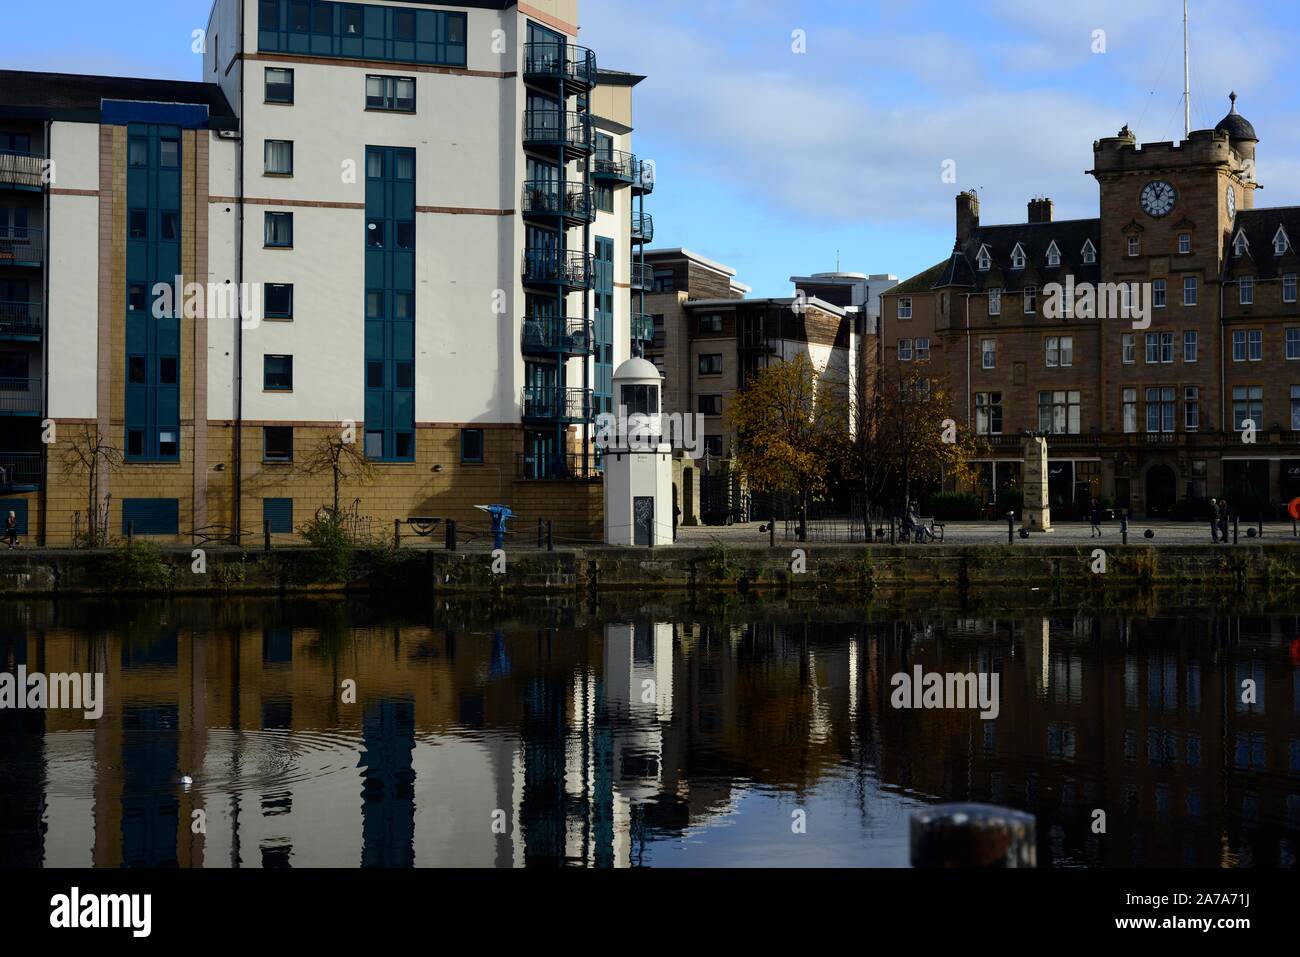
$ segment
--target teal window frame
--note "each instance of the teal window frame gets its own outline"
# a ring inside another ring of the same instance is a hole
[[[292,319],[294,314],[294,283],[268,283],[263,286],[263,317],[269,319]],[[271,290],[285,290],[288,300],[286,308],[271,308]]]
[[[485,429],[461,429],[461,464],[483,465],[485,461]],[[476,436],[478,450],[476,455],[470,451],[470,444],[466,441],[472,436]]]
[[[467,64],[468,36],[468,14],[460,11],[421,10],[368,3],[363,4],[317,0],[260,0],[258,7],[258,49],[264,53],[279,53],[465,68]]]
[[[266,248],[294,248],[294,218],[292,212],[284,211],[267,211],[264,215],[264,244]],[[288,223],[288,236],[287,241],[279,242],[272,242],[271,229],[271,223],[281,221]]]
[[[266,67],[264,73],[264,102],[268,104],[287,105],[294,105],[296,97],[296,77],[294,69],[285,67]],[[271,77],[272,73],[287,74],[288,83],[271,83]],[[287,98],[272,95],[272,89],[287,89]]]
[[[179,535],[179,499],[122,499],[121,534],[126,535],[130,524],[132,534],[139,536],[172,536]]]
[[[293,356],[289,354],[264,354],[264,375],[263,390],[269,392],[292,392],[294,388],[293,363]],[[272,377],[274,375],[277,382],[287,378],[287,384],[272,384]],[[272,366],[277,363],[281,366],[273,373]]]
[[[263,454],[262,459],[264,463],[292,463],[294,459],[294,428],[290,426],[263,426]],[[276,438],[288,437],[288,450],[287,455],[270,455],[272,432]]]
[[[272,534],[291,534],[293,530],[293,506],[294,500],[290,498],[263,498],[263,527]]]

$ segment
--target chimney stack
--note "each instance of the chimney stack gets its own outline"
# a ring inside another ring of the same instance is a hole
[[[958,195],[956,199],[956,235],[957,247],[961,248],[970,240],[980,224],[980,204],[978,195],[973,191],[966,191]]]
[[[1030,200],[1028,204],[1028,220],[1029,224],[1038,223],[1049,223],[1053,221],[1054,213],[1054,204],[1051,199],[1044,197],[1038,197]]]

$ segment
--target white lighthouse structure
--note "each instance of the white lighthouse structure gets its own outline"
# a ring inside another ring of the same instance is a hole
[[[662,408],[662,376],[653,364],[643,359],[633,358],[620,365],[613,375],[613,391],[619,409],[611,428],[602,430],[607,437],[604,443],[605,505],[605,539],[607,544],[648,548],[671,545],[673,538],[673,517],[671,446],[663,435]]]

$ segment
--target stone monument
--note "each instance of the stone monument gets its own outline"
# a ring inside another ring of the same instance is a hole
[[[1034,432],[1026,436],[1024,447],[1023,486],[1023,528],[1032,533],[1051,532],[1050,503],[1048,485],[1048,445],[1047,438]]]

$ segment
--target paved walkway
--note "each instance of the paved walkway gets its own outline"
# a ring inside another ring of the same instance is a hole
[[[1154,534],[1150,545],[1198,545],[1211,543],[1208,523],[1177,523],[1136,519],[1129,522],[1129,544],[1146,544],[1144,534],[1149,528]],[[707,546],[718,540],[730,546],[766,547],[769,539],[760,522],[726,527],[684,527],[679,529],[678,545]],[[1004,544],[1008,541],[1006,521],[998,523],[982,522],[952,522],[945,525],[944,543],[954,545],[987,544]],[[1096,543],[1098,539],[1090,536],[1091,525],[1072,521],[1056,525],[1050,533],[1029,536],[1027,543],[1050,545]],[[1300,539],[1294,539],[1291,524],[1265,523],[1263,542],[1293,542],[1300,546]],[[839,528],[818,522],[819,535],[810,535],[810,543],[839,541],[849,542],[847,525]],[[1119,521],[1103,523],[1101,542],[1119,544],[1121,537]],[[777,521],[776,536],[778,544],[785,544],[786,522]],[[1247,523],[1239,526],[1239,542],[1250,542]],[[1022,542],[1017,533],[1016,544]]]

